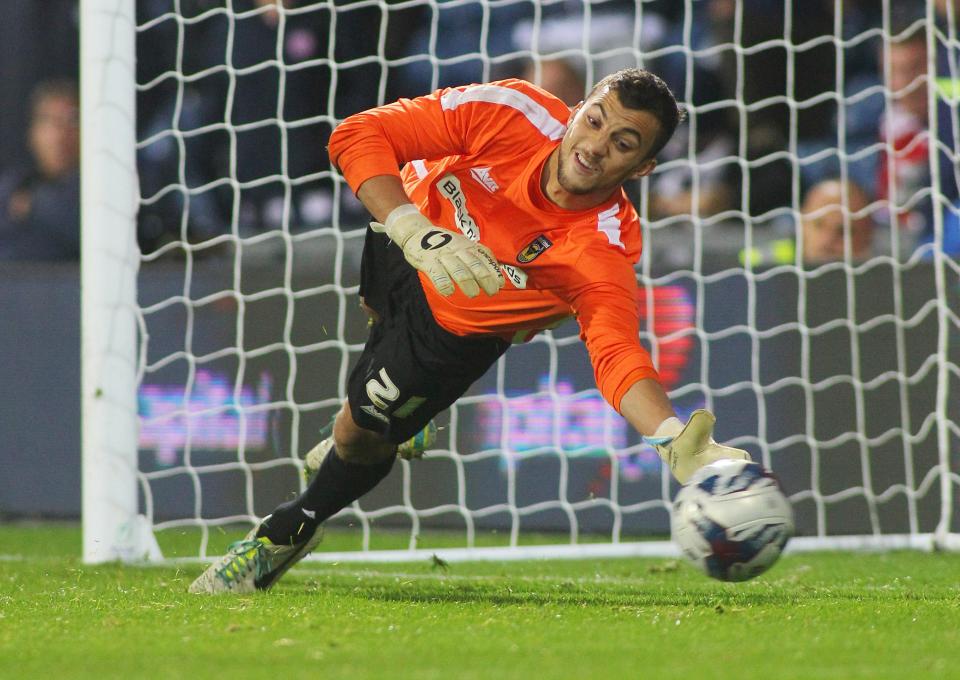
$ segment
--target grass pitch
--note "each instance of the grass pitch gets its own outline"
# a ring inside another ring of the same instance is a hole
[[[784,558],[766,575],[741,585],[712,582],[685,565],[666,560],[638,560],[452,564],[446,570],[427,563],[374,566],[308,564],[294,569],[269,593],[235,597],[194,596],[185,591],[201,567],[132,568],[117,565],[89,566],[80,563],[80,530],[74,526],[0,526],[0,678],[350,678],[524,679],[571,678],[951,678],[960,677],[960,554],[801,554]]]

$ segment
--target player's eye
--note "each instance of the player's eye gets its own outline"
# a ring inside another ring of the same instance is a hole
[[[589,125],[592,127],[597,128],[599,127],[599,121],[595,117],[588,115],[586,117]]]
[[[618,140],[616,143],[617,148],[624,152],[628,152],[633,150],[633,146],[630,143],[623,140]]]

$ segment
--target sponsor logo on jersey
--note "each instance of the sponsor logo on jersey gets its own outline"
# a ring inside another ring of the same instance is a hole
[[[527,275],[523,270],[518,267],[506,264],[501,264],[501,269],[517,290],[518,289],[526,289]]]
[[[529,244],[519,252],[516,259],[521,263],[529,263],[535,259],[547,249],[553,245],[548,238],[541,234],[537,237]]]
[[[489,167],[474,167],[476,168],[471,168],[470,173],[472,177],[491,193],[494,193],[499,190],[499,186],[490,174],[491,168]]]
[[[464,235],[474,241],[480,241],[480,229],[467,210],[467,201],[458,178],[450,173],[439,180],[437,186],[442,195],[454,206],[456,224]]]

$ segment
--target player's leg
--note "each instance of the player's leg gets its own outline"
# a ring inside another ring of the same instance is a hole
[[[354,457],[363,463],[349,462],[339,455],[327,455],[336,450],[334,437],[321,443],[311,454],[318,459],[318,469],[305,492],[297,498],[278,507],[242,540],[231,546],[227,554],[209,567],[190,587],[190,591],[200,593],[245,592],[268,588],[294,564],[308,554],[321,540],[320,526],[323,521],[371,489],[388,474],[392,466],[396,448],[377,432],[365,432],[350,419],[345,421],[342,410],[335,428],[342,440],[342,449],[349,453],[358,452]],[[386,251],[386,242],[381,238],[371,238],[372,231],[365,243],[361,271],[361,302],[365,295],[372,295],[379,309],[368,308],[371,321],[378,322],[386,313],[401,312],[402,308],[393,309],[390,296],[395,277],[404,276],[404,270]],[[373,355],[384,341],[383,324],[374,322],[363,356]],[[351,375],[351,382],[356,382],[355,368]]]
[[[276,508],[257,528],[192,584],[191,592],[247,592],[271,587],[280,576],[318,545],[322,522],[376,486],[390,472],[396,457],[397,444],[408,440],[427,427],[434,416],[454,402],[509,346],[500,338],[463,338],[449,333],[435,323],[415,273],[404,265],[388,290],[379,297],[380,320],[372,327],[370,337],[348,381],[348,402],[335,421],[334,434],[316,474],[303,495]]]
[[[337,416],[329,447],[307,489],[296,498],[277,507],[241,541],[232,546],[226,555],[208,568],[190,587],[190,591],[198,593],[249,592],[268,589],[293,566],[317,546],[322,536],[321,526],[324,521],[367,493],[388,475],[396,459],[397,446],[382,433],[364,429],[354,421],[350,408],[346,403]],[[432,418],[432,412],[423,415]]]
[[[397,456],[409,460],[422,457],[426,450],[432,446],[438,433],[438,428],[432,418],[420,431],[414,434],[408,439],[397,446]],[[304,475],[308,483],[315,474],[334,444],[334,434],[331,430],[330,435],[318,443],[304,455]],[[360,308],[368,316],[368,326],[372,328],[381,318],[379,313],[367,304],[365,298],[361,295],[359,301]]]
[[[436,414],[445,409],[464,393],[506,349],[507,343],[497,338],[466,338],[453,335],[436,325],[418,284],[408,289],[402,303],[373,327],[365,349],[348,380],[348,400],[335,420],[332,439],[322,442],[320,465],[307,490],[296,499],[277,508],[262,524],[259,534],[277,545],[299,544],[308,539],[322,522],[375,487],[390,471],[396,458],[397,446],[425,428]]]
[[[349,407],[345,405],[336,418],[330,445],[307,489],[296,498],[277,507],[243,540],[233,545],[226,555],[209,567],[189,588],[193,593],[247,592],[269,589],[290,568],[313,550],[322,538],[321,526],[324,521],[372,489],[389,474],[396,458],[397,445],[387,437],[389,428],[385,428],[369,429],[357,424]],[[360,367],[371,363],[382,364],[376,357],[385,354],[394,361],[405,362],[405,355],[388,349],[402,344],[379,324],[372,331],[358,365],[351,373],[348,383],[348,394],[358,402],[365,375]],[[393,331],[402,328],[402,320],[394,318]],[[422,417],[430,418],[435,414],[424,411]],[[403,372],[390,366],[395,375]]]
[[[363,428],[354,421],[349,405],[345,404],[336,417],[331,443],[307,489],[295,499],[277,507],[260,525],[256,536],[268,538],[274,545],[302,545],[317,534],[319,526],[329,518],[371,490],[390,473],[396,458],[396,444],[390,442],[384,434]],[[276,578],[261,580],[261,587],[269,587]]]

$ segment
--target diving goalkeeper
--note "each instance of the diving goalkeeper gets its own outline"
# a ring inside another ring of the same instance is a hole
[[[660,152],[684,114],[663,80],[644,70],[626,69],[602,79],[574,110],[529,82],[513,80],[445,89],[424,97],[397,102],[351,116],[333,131],[329,155],[376,221],[368,231],[362,257],[360,295],[373,321],[366,346],[348,381],[347,400],[335,420],[332,435],[311,452],[321,463],[304,494],[278,507],[190,586],[192,592],[244,592],[267,589],[320,542],[320,524],[376,486],[392,470],[400,444],[421,433],[510,347],[571,316],[577,317],[601,394],[655,448],[681,483],[701,466],[720,458],[750,458],[745,452],[713,442],[714,415],[701,409],[684,424],[676,417],[649,356],[640,343],[635,265],[641,252],[640,222],[622,187],[624,182],[651,174]]]

